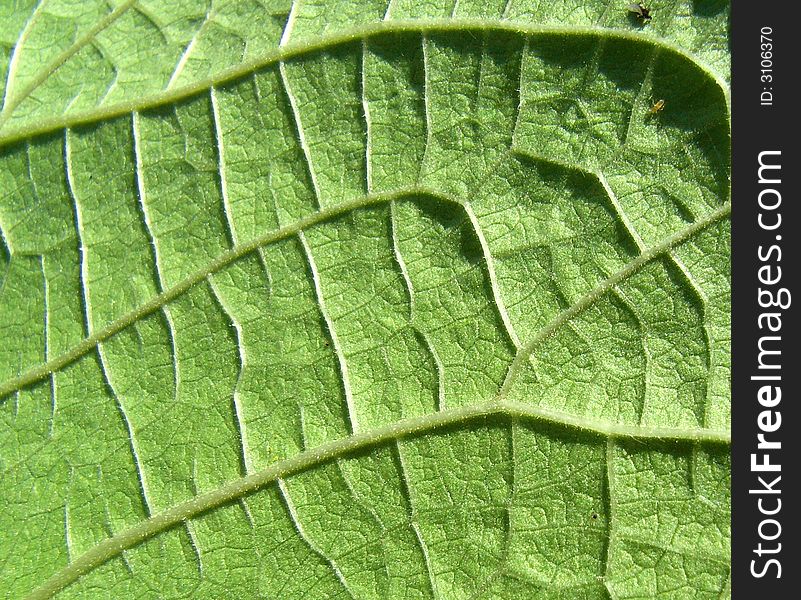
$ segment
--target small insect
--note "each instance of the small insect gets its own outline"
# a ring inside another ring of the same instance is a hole
[[[591,517],[593,520],[597,520],[599,517],[598,513],[594,512],[593,512],[591,516]]]
[[[628,11],[634,14],[635,18],[642,22],[644,24],[652,19],[650,12],[650,8],[646,7],[642,3],[638,2],[639,3],[633,3],[628,5]]]
[[[655,116],[664,109],[666,103],[664,99],[659,99],[649,108],[648,113],[649,116]]]

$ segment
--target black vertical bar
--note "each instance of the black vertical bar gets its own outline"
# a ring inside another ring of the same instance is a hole
[[[797,598],[801,593],[801,564],[798,551],[799,471],[799,374],[801,367],[799,356],[798,298],[799,249],[799,184],[801,166],[798,161],[799,95],[795,90],[801,70],[799,63],[801,24],[796,17],[796,3],[784,0],[771,1],[738,0],[732,8],[732,224],[732,412],[732,597],[736,599],[770,599]]]

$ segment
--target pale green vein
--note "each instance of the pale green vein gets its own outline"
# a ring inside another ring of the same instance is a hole
[[[0,116],[5,111],[8,103],[8,99],[12,96],[11,91],[13,87],[16,75],[16,68],[22,48],[27,40],[29,34],[38,17],[46,0],[40,0],[21,29],[19,36],[13,47],[9,63],[4,93],[2,110],[0,110]]]
[[[76,558],[28,596],[29,600],[49,598],[85,574],[140,543],[168,529],[208,511],[239,500],[243,497],[295,474],[354,452],[489,416],[502,416],[569,428],[587,434],[601,435],[611,439],[630,438],[713,444],[730,444],[731,439],[728,431],[721,431],[665,427],[643,427],[595,421],[587,418],[519,403],[501,401],[473,406],[466,406],[406,419],[365,432],[357,433],[300,453],[293,457],[277,462],[258,472],[229,482],[214,490],[197,496],[155,515],[101,542]]]
[[[347,361],[341,344],[338,338],[335,327],[324,297],[320,275],[309,244],[301,230],[298,234],[310,271],[317,303],[335,354],[339,368],[339,373],[343,388],[348,416],[348,420],[351,432],[355,433],[358,429],[358,420],[351,387]]]
[[[411,480],[408,475],[408,470],[405,463],[400,439],[396,439],[394,445],[394,451],[396,456],[402,494],[404,495],[408,506],[408,519],[423,557],[427,578],[432,596],[436,600],[440,597],[434,576],[428,547],[418,522],[412,495]]]
[[[705,397],[708,392],[708,377],[712,366],[713,338],[706,316],[708,301],[706,294],[688,269],[672,249],[666,255],[672,263],[677,267],[700,302],[702,311],[704,336],[707,376],[704,380],[705,384]],[[629,234],[635,242],[640,252],[644,251],[647,247],[644,241],[625,212],[616,195],[608,183],[602,172],[598,172],[597,176],[613,204],[618,217],[624,225]],[[702,424],[706,424],[706,403],[704,403],[700,420]],[[641,417],[645,414],[645,406],[643,406]],[[652,66],[649,66],[649,79]],[[620,294],[621,298],[625,298],[624,294]],[[649,356],[647,350],[645,356]]]
[[[279,46],[285,46],[289,41],[294,25],[298,10],[299,10],[300,0],[293,0],[290,7],[289,15],[279,42]]]
[[[728,576],[725,585],[720,594],[718,598],[721,600],[731,597],[731,570],[729,570]]]
[[[366,183],[366,188],[368,193],[373,192],[372,161],[372,126],[369,103],[366,94],[366,80],[367,42],[365,38],[361,45],[360,92],[364,118],[366,139],[365,149]]]
[[[695,559],[696,560],[714,564],[725,567],[729,567],[732,563],[728,560],[722,560],[707,553],[696,552],[688,548],[674,547],[665,544],[659,543],[651,539],[626,534],[620,536],[621,540],[661,551],[661,553],[669,553],[678,554],[683,557]]]
[[[0,129],[10,117],[17,106],[28,97],[41,85],[62,65],[84,47],[92,42],[99,33],[111,25],[131,7],[135,4],[136,0],[126,0],[103,18],[70,46],[54,58],[51,62],[41,69],[38,73],[29,83],[13,96],[7,96],[3,109],[0,115]]]
[[[520,349],[521,343],[517,334],[512,324],[498,284],[494,261],[487,241],[479,221],[469,202],[465,202],[464,207],[478,240],[483,253],[495,305],[505,329],[506,333],[516,350]]]
[[[210,95],[217,153],[218,163],[217,169],[219,174],[220,186],[220,191],[222,199],[223,210],[230,239],[231,246],[236,246],[238,242],[232,215],[232,210],[228,194],[227,171],[225,157],[225,150],[223,138],[223,132],[220,109],[215,88],[211,87]]]
[[[15,377],[0,384],[0,398],[47,377],[52,373],[65,367],[94,349],[96,345],[166,305],[212,274],[262,247],[297,235],[305,229],[334,219],[353,210],[407,198],[427,196],[439,201],[463,206],[460,202],[444,196],[429,188],[413,187],[386,193],[368,195],[342,203],[338,206],[321,210],[299,220],[295,223],[257,237],[222,254],[212,261],[204,268],[188,276],[172,287],[165,290],[125,315],[94,332],[63,354],[34,367]],[[708,226],[728,216],[732,210],[730,201],[714,212],[667,238],[644,252],[617,272],[601,282],[569,308],[558,315],[526,344],[519,349],[508,371],[500,392],[500,397],[505,397],[511,385],[536,347],[550,336],[565,323],[585,310],[610,289],[636,272],[650,261],[691,237]]]
[[[391,17],[391,12],[393,5],[394,0],[389,0],[383,19],[385,21],[390,19]]]
[[[211,22],[213,17],[213,10],[210,4],[204,19],[204,20],[191,39],[181,56],[167,84],[166,89],[171,88],[178,79],[183,71],[193,51],[197,41]]]
[[[132,458],[137,477],[138,488],[141,495],[142,504],[148,516],[153,515],[151,496],[147,482],[147,477],[136,436],[134,426],[126,409],[121,396],[117,393],[116,388],[112,380],[102,346],[98,344],[97,352],[100,365],[101,375],[110,395],[114,401],[115,405],[126,431],[128,445]]]
[[[700,303],[704,335],[703,339],[706,352],[704,353],[705,359],[706,376],[703,380],[704,384],[704,401],[701,407],[700,421],[702,425],[706,425],[707,419],[707,402],[709,391],[709,382],[714,362],[713,355],[715,347],[713,335],[707,317],[709,302],[708,297],[701,286],[681,259],[677,256],[676,252],[672,251],[667,255],[681,273]]]
[[[415,295],[413,285],[404,259],[400,251],[398,241],[396,205],[394,201],[389,203],[390,234],[393,254],[394,258],[402,276],[404,282],[404,286],[407,293],[409,310],[408,317],[410,322],[414,322],[415,316]]]
[[[313,165],[311,157],[311,151],[305,136],[305,130],[302,121],[298,104],[297,99],[293,92],[288,79],[283,61],[279,66],[279,73],[281,82],[291,110],[298,140],[303,152],[306,166],[312,185],[316,202],[319,209],[323,204],[319,185],[317,180],[316,171]]]
[[[240,78],[262,68],[352,42],[361,41],[387,33],[417,33],[421,34],[474,31],[479,32],[509,32],[526,36],[547,35],[558,35],[577,38],[618,39],[651,46],[676,54],[698,66],[722,91],[730,114],[730,94],[728,85],[711,67],[698,57],[665,39],[653,37],[640,31],[630,31],[588,26],[538,26],[515,22],[480,19],[423,19],[417,20],[387,20],[346,28],[334,34],[326,34],[298,42],[289,42],[287,38],[275,49],[260,56],[219,72],[213,76],[182,86],[139,97],[128,101],[71,114],[38,119],[33,123],[24,125],[0,135],[0,146],[53,130],[99,121],[181,100]],[[122,10],[132,4],[130,0],[116,9],[89,32],[93,35],[110,24],[109,19],[118,17]],[[76,52],[79,48],[69,50],[50,66],[51,72]],[[34,88],[26,90],[28,95],[47,78],[48,74],[37,77]],[[0,128],[6,123],[12,111],[0,117]],[[14,107],[22,100],[15,97]],[[83,45],[92,40],[90,36]]]
[[[306,532],[293,501],[286,486],[284,479],[279,477],[277,481],[279,491],[291,520],[297,534],[311,550],[325,562],[326,562],[345,591],[349,594],[351,598],[355,598],[335,560],[327,556],[319,546],[310,538]]]
[[[728,201],[718,209],[680,231],[665,238],[659,243],[644,251],[640,255],[614,274],[602,281],[567,309],[557,315],[518,351],[510,366],[499,393],[500,398],[505,398],[515,380],[536,348],[555,333],[562,325],[571,320],[591,306],[601,297],[614,287],[638,271],[645,265],[657,257],[668,252],[710,225],[728,217],[731,212],[731,201]]]
[[[425,130],[426,138],[422,158],[420,161],[418,173],[418,181],[422,179],[427,160],[428,154],[431,147],[432,137],[433,131],[430,101],[431,93],[430,75],[431,71],[429,57],[428,47],[429,43],[427,35],[424,31],[421,36],[421,43],[423,66],[423,78],[424,82],[423,97],[425,117]]]
[[[93,321],[91,311],[91,303],[89,285],[87,246],[84,240],[84,230],[82,210],[77,194],[72,171],[72,164],[70,134],[70,130],[66,128],[64,139],[64,160],[66,179],[68,192],[72,202],[80,259],[80,292],[84,310],[85,328],[87,335],[91,334],[93,327]]]
[[[503,19],[507,19],[509,14],[509,12],[512,6],[512,0],[506,0],[506,2],[501,14],[501,18]]]
[[[40,255],[40,267],[42,274],[44,310],[43,309],[44,331],[44,355],[45,361],[49,359],[51,344],[50,333],[50,285],[47,278],[46,259],[44,255]],[[48,438],[52,439],[54,432],[54,428],[58,401],[55,374],[50,374],[49,381],[51,410],[50,414],[48,430]]]
[[[218,289],[213,277],[209,277],[208,282],[212,295],[230,323],[234,331],[238,350],[238,373],[232,396],[232,401],[234,412],[234,423],[240,443],[241,465],[243,476],[252,471],[245,416],[241,398],[242,379],[247,365],[247,354],[243,340],[242,324],[235,316],[234,312],[225,303],[222,295]]]
[[[648,249],[646,245],[621,205],[617,196],[609,184],[603,172],[599,171],[595,175],[602,186],[613,206],[617,217],[624,226],[626,231],[635,243],[640,253]]]
[[[172,287],[168,288],[125,315],[94,332],[63,354],[52,359],[0,384],[0,398],[46,377],[51,373],[61,369],[93,350],[96,345],[136,322],[158,310],[187,291],[195,285],[239,259],[262,247],[297,235],[300,231],[336,218],[351,211],[368,206],[387,203],[395,199],[418,196],[430,196],[446,202],[454,202],[426,188],[410,188],[390,193],[368,195],[316,212],[289,225],[259,236],[220,255],[203,269],[188,276]]]
[[[187,521],[185,525],[186,532],[198,566],[198,573],[199,577],[203,578],[203,564],[200,546],[191,522]]]

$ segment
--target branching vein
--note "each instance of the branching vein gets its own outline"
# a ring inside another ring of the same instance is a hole
[[[420,435],[494,415],[510,417],[519,421],[541,422],[614,439],[641,439],[666,440],[716,445],[729,444],[731,440],[729,431],[720,431],[663,427],[641,427],[606,423],[570,414],[502,400],[486,404],[454,408],[410,418],[323,444],[271,465],[263,470],[229,482],[209,492],[204,493],[169,508],[97,544],[54,575],[28,597],[32,600],[48,598],[86,573],[137,544],[204,512],[233,502],[268,485],[279,482],[290,476],[362,449],[372,448],[393,441]]]
[[[358,429],[358,421],[348,373],[347,361],[335,330],[334,325],[324,299],[320,276],[309,245],[304,233],[300,231],[298,236],[304,251],[311,273],[317,301],[337,358],[345,399],[351,432],[356,433]]]

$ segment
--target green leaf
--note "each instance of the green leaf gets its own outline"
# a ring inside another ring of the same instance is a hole
[[[9,597],[507,598],[721,598],[730,596],[730,308],[728,2],[654,0],[647,25],[628,13],[626,2],[294,0],[203,2],[42,2],[0,10],[2,109],[0,116],[0,523],[0,586]]]

